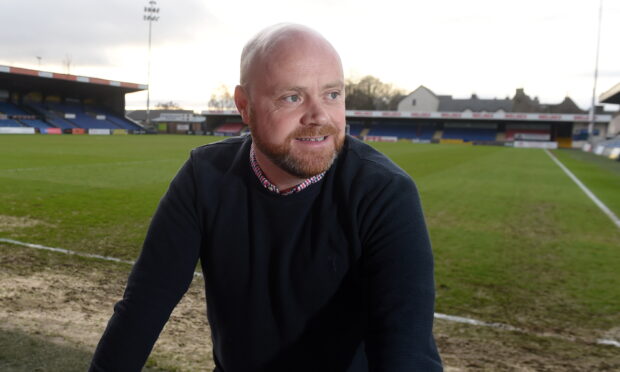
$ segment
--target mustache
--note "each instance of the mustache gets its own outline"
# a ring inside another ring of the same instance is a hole
[[[303,127],[297,129],[289,135],[289,139],[292,139],[304,137],[312,137],[331,136],[329,135],[335,136],[339,134],[339,130],[335,126],[331,125],[323,125],[316,127]]]

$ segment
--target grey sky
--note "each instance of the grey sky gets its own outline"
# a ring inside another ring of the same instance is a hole
[[[568,94],[584,109],[590,104],[594,66],[598,1],[592,0],[432,0],[317,0],[311,1],[259,0],[212,1],[200,0],[157,0],[161,13],[161,21],[154,23],[151,80],[151,102],[174,101],[193,109],[203,109],[212,93],[223,84],[232,88],[238,82],[239,56],[245,41],[262,28],[278,22],[298,22],[314,28],[327,37],[341,54],[346,76],[359,77],[370,74],[410,92],[422,84],[439,94],[467,97],[473,93],[483,98],[512,96],[516,88],[524,88],[527,93],[549,103],[560,103]],[[63,62],[69,54],[73,74],[140,83],[147,83],[147,24],[142,17],[147,0],[0,0],[0,64],[52,71],[66,72]],[[620,82],[620,50],[617,39],[620,34],[620,0],[604,0],[604,11],[598,89],[599,94]],[[127,96],[127,105],[133,107],[145,106],[146,93],[135,93]],[[40,68],[36,56],[42,56]]]
[[[0,33],[11,37],[0,37],[0,50],[4,58],[17,62],[34,61],[37,55],[46,60],[65,60],[67,53],[76,63],[97,65],[110,63],[107,51],[122,46],[143,47],[147,38],[147,24],[143,19],[143,6],[147,4],[147,0],[107,0],[103,1],[87,0],[3,0],[0,13]],[[213,18],[199,0],[185,0],[178,6],[168,6],[165,10],[165,22],[158,22],[154,28],[157,43],[162,44],[188,40],[195,36],[194,32],[203,22],[213,22]]]

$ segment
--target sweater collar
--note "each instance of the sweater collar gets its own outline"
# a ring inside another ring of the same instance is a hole
[[[261,184],[268,190],[274,193],[281,195],[289,195],[300,192],[305,189],[312,184],[320,181],[324,177],[325,171],[319,174],[311,177],[305,180],[299,184],[291,188],[285,190],[281,190],[275,185],[270,182],[264,174],[258,163],[256,159],[255,152],[254,143],[252,143],[250,149],[250,165],[254,173],[258,179]]]

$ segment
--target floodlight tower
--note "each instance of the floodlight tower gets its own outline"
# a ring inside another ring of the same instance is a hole
[[[147,6],[144,7],[144,11],[143,20],[148,21],[149,26],[148,39],[148,55],[147,78],[147,98],[146,121],[147,127],[150,127],[150,80],[151,58],[151,40],[152,22],[158,21],[159,17],[159,12],[160,10],[155,0],[150,0]]]
[[[598,27],[596,49],[595,67],[594,69],[593,88],[591,102],[591,106],[589,114],[588,137],[588,142],[591,143],[593,142],[593,132],[595,123],[596,109],[595,104],[598,73],[599,56],[600,46],[601,27],[602,19],[603,0],[600,0],[599,4],[598,23]]]

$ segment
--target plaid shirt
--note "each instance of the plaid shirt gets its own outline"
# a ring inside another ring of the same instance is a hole
[[[252,143],[250,151],[250,164],[252,169],[254,173],[258,178],[261,184],[268,190],[275,193],[282,195],[288,195],[299,192],[303,190],[309,186],[321,180],[325,176],[325,171],[319,174],[309,178],[305,180],[299,184],[291,188],[285,190],[281,190],[275,185],[270,182],[266,177],[260,167],[256,159],[254,147]]]

